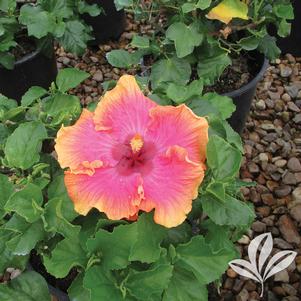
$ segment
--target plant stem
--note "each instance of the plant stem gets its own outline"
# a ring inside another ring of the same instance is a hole
[[[264,283],[262,280],[261,285],[261,291],[260,298],[264,297],[263,296],[264,290]]]

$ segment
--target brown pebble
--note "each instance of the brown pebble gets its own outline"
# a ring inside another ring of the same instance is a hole
[[[227,276],[231,278],[236,278],[237,277],[237,273],[231,268],[230,267],[227,271]]]
[[[296,227],[294,223],[288,215],[284,215],[279,218],[279,229],[285,240],[290,243],[294,243],[298,244],[301,242],[301,238]]]

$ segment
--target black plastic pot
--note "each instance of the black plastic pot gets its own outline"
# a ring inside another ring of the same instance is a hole
[[[16,62],[13,70],[9,70],[4,68],[5,67],[0,66],[0,93],[10,98],[20,101],[23,94],[32,86],[39,86],[43,87],[47,89],[55,78],[57,74],[57,69],[56,60],[55,56],[54,49],[47,49],[50,53],[46,55],[40,50],[37,50],[34,52],[25,56]]]
[[[287,53],[291,53],[293,55],[297,56],[301,56],[301,5],[301,1],[299,0],[292,0],[292,3],[294,8],[294,12],[295,18],[292,22],[292,24],[291,33],[289,37],[285,38],[277,38],[277,43],[283,54]]]
[[[70,301],[70,300],[67,294],[63,292],[62,291],[57,289],[50,285],[48,285],[50,293],[57,298],[58,301]]]
[[[237,133],[241,134],[244,128],[246,121],[248,115],[250,111],[252,101],[256,91],[257,84],[262,78],[267,68],[269,63],[267,59],[262,54],[255,52],[253,58],[250,58],[250,63],[256,62],[259,66],[257,75],[247,84],[243,86],[239,89],[223,94],[225,96],[232,98],[234,103],[236,107],[236,111],[233,114],[228,120],[231,126]]]
[[[85,0],[90,4],[97,4],[103,8],[104,12],[99,15],[100,16],[92,17],[88,14],[84,14],[83,17],[84,21],[93,28],[93,32],[95,39],[90,42],[91,45],[97,45],[105,42],[109,40],[117,40],[123,32],[125,28],[126,21],[125,20],[125,14],[124,10],[117,11],[113,0]]]
[[[51,284],[47,283],[48,285],[49,291],[51,295],[56,297],[58,301],[70,301],[70,300],[67,294],[62,291],[61,290],[54,287]],[[30,263],[27,266],[27,270],[32,270],[36,271]],[[46,280],[47,282],[47,279]]]
[[[42,261],[41,256],[39,256],[35,251],[31,251],[30,258],[28,268],[33,270],[37,272],[44,277],[45,280],[47,281],[50,293],[54,296],[57,297],[58,301],[70,301],[70,300],[67,293],[68,289],[76,277],[78,273],[76,269],[72,269],[69,273],[65,278],[58,279],[48,273]]]

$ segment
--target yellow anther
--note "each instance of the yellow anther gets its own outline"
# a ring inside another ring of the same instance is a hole
[[[144,142],[142,137],[140,136],[142,135],[136,134],[135,135],[131,140],[130,143],[132,151],[135,153],[140,151],[143,146]]]

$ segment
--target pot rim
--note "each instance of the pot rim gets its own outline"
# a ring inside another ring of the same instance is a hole
[[[263,55],[262,54],[263,60],[262,65],[259,71],[255,77],[249,82],[241,87],[241,88],[234,90],[230,92],[224,93],[221,95],[230,97],[230,98],[238,96],[249,90],[257,85],[257,84],[262,78],[269,64],[269,60]]]
[[[39,55],[41,51],[39,48],[37,49],[36,50],[32,52],[27,54],[21,58],[14,62],[14,68],[24,63],[29,62]],[[4,67],[4,66],[0,65],[0,69],[1,69],[10,70]],[[11,71],[15,70],[13,69],[11,70],[9,71]]]
[[[25,62],[31,61],[33,59],[42,51],[38,48],[36,50],[32,52],[27,54],[21,58],[19,59],[15,62],[15,66],[17,66]]]

